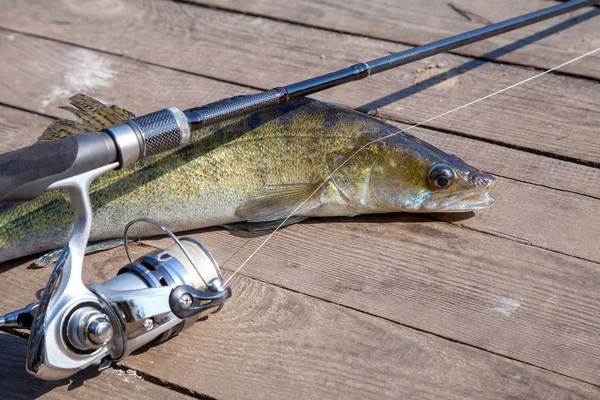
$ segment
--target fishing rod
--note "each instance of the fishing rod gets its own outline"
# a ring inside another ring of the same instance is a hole
[[[356,64],[346,68],[310,79],[256,94],[247,96],[233,102],[199,111],[189,110],[185,112],[192,129],[196,129],[224,121],[253,112],[280,105],[292,99],[302,97],[350,82],[363,79],[375,74],[382,72],[470,44],[538,22],[584,7],[600,4],[600,0],[574,0],[464,33],[390,55],[366,62]]]
[[[66,189],[70,195],[75,221],[75,226],[51,274],[40,300],[22,309],[0,317],[0,328],[30,328],[25,368],[33,375],[46,380],[62,379],[94,364],[103,370],[145,345],[169,339],[204,317],[219,311],[231,294],[231,289],[225,285],[218,265],[208,250],[198,241],[188,237],[178,238],[168,229],[153,219],[138,219],[127,223],[124,233],[125,250],[129,261],[115,277],[101,284],[83,285],[82,278],[84,254],[92,227],[92,208],[89,193],[91,182],[108,171],[123,168],[147,157],[184,146],[191,142],[191,132],[204,127],[285,103],[290,100],[356,80],[519,28],[581,8],[600,4],[600,0],[574,0],[418,47],[293,84],[226,102],[183,111],[175,107],[169,107],[105,129],[101,132],[83,134],[43,143],[0,155],[0,204],[32,200],[46,190]],[[155,250],[135,260],[131,258],[128,246],[128,232],[133,224],[150,223],[164,231],[175,243],[170,247]]]

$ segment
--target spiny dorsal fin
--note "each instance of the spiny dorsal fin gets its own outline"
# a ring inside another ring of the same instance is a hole
[[[43,142],[71,136],[88,132],[96,132],[108,127],[127,121],[136,116],[132,113],[115,105],[109,106],[84,94],[78,94],[70,98],[70,102],[73,107],[67,106],[61,108],[73,113],[80,121],[61,119],[52,122],[40,137],[37,142]]]

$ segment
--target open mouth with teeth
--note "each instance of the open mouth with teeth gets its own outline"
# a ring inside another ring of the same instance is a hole
[[[495,199],[489,192],[478,190],[458,194],[446,199],[441,202],[432,199],[423,207],[430,212],[463,212],[474,211],[488,208],[490,206],[494,203]]]

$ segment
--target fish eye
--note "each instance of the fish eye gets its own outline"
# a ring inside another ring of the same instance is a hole
[[[445,188],[450,186],[453,182],[455,178],[455,174],[453,170],[449,166],[445,164],[438,164],[431,168],[428,175],[428,181],[431,186],[438,188]]]

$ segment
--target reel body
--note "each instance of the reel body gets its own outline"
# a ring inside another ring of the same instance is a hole
[[[204,246],[193,238],[176,238],[168,229],[151,219],[134,220],[127,225],[124,235],[126,250],[129,261],[114,278],[100,284],[84,285],[82,281],[83,257],[91,229],[92,213],[89,197],[89,184],[99,175],[119,165],[115,163],[52,184],[49,189],[63,188],[69,191],[75,217],[75,227],[52,272],[39,303],[33,303],[23,309],[0,317],[0,327],[30,328],[26,365],[28,373],[46,380],[62,379],[94,364],[101,369],[107,368],[112,362],[120,360],[147,344],[167,340],[192,325],[200,319],[220,310],[225,300],[231,296],[231,289],[223,287],[223,277],[215,260]],[[127,244],[127,232],[130,226],[141,221],[157,225],[174,240],[175,244],[165,249],[158,249],[132,261]]]
[[[222,278],[218,266],[208,251],[198,242],[191,238],[182,238],[179,243],[162,250],[155,250],[139,258],[123,267],[116,277],[101,284],[90,284],[87,288],[99,297],[104,309],[108,309],[107,317],[113,312],[112,319],[121,329],[118,335],[113,335],[113,360],[120,360],[148,343],[165,341],[191,326],[200,319],[220,310],[224,301],[230,297],[231,290],[222,288]],[[91,326],[86,333],[94,335],[94,331]],[[77,325],[79,319],[75,318],[71,325]],[[181,248],[186,250],[190,257],[189,260]]]

